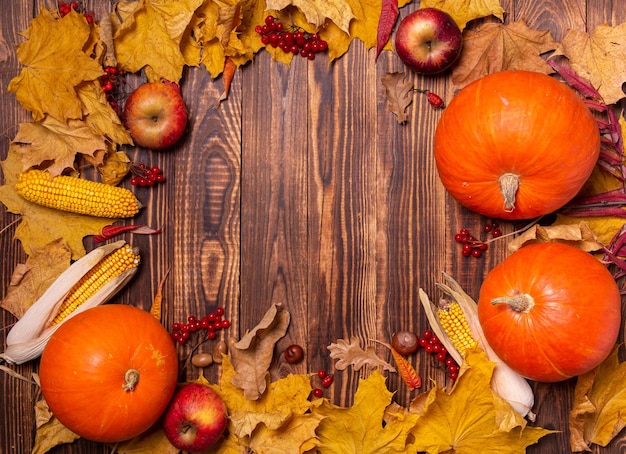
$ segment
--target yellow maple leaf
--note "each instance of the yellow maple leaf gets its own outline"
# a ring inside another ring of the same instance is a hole
[[[48,9],[42,8],[38,16],[32,20],[29,28],[24,34],[28,39],[17,48],[18,60],[26,67],[8,84],[8,91],[15,93],[17,99],[23,107],[32,112],[34,121],[42,120],[47,113],[60,121],[82,118],[82,105],[74,88],[82,82],[95,80],[103,74],[103,70],[99,63],[84,52],[83,47],[91,36],[91,29],[83,15],[73,11],[60,19],[55,18]]]
[[[345,0],[267,0],[266,5],[267,9],[278,11],[285,9],[290,5],[297,7],[304,15],[307,21],[312,24],[315,28],[319,28],[323,26],[328,18],[341,30],[345,33],[349,33],[349,27],[351,20],[355,17],[349,2]]]
[[[573,405],[569,419],[571,451],[591,451],[588,446],[591,442],[604,447],[626,426],[624,415],[626,411],[626,362],[619,363],[618,353],[620,349],[616,347],[609,357],[595,369],[578,377],[574,393]]]
[[[395,414],[393,419],[384,422],[385,410],[390,404],[393,393],[388,390],[385,383],[385,377],[375,370],[367,379],[360,379],[354,398],[354,403],[352,407],[348,408],[339,407],[329,403],[327,399],[317,399],[311,413],[323,417],[317,432],[319,439],[317,449],[321,454],[345,454],[358,452],[360,454],[383,453],[387,454],[408,452],[407,447],[410,431],[420,416],[406,412]]]
[[[228,356],[224,356],[222,366],[222,373],[219,385],[210,385],[222,398],[226,404],[229,414],[229,432],[241,439],[252,435],[259,425],[263,425],[270,430],[280,430],[294,415],[304,415],[311,408],[311,403],[308,399],[311,389],[309,376],[291,374],[284,378],[271,383],[264,394],[257,400],[246,399],[242,390],[235,386],[231,382],[236,373]]]
[[[41,399],[35,404],[35,414],[36,432],[33,449],[31,454],[44,454],[54,447],[63,444],[72,442],[81,437],[65,427],[58,420],[51,412],[45,400]]]
[[[178,1],[164,0],[141,0],[137,2],[117,2],[116,11],[111,14],[111,22],[114,30],[113,37],[119,69],[134,73],[143,69],[149,81],[157,81],[163,78],[178,83],[180,80],[185,62],[180,46],[183,35],[189,24],[196,9],[202,4],[204,0],[182,0]]]
[[[89,156],[95,156],[96,152],[106,150],[106,141],[104,136],[95,133],[91,127],[81,120],[70,120],[66,123],[58,120],[53,117],[46,115],[42,121],[29,123],[21,123],[13,142],[21,145],[17,150],[21,156],[22,170],[51,161],[47,168],[52,176],[60,175],[67,169],[73,169],[77,152]]]
[[[444,388],[436,387],[429,391],[426,398],[422,398],[423,406],[420,410],[421,417],[411,432],[415,438],[414,450],[432,453],[443,452],[453,452],[459,454],[489,454],[526,453],[526,447],[537,442],[540,438],[554,432],[538,427],[523,427],[523,423],[507,431],[499,429],[498,420],[507,419],[496,411],[515,413],[509,405],[503,405],[504,401],[492,392],[490,384],[495,364],[488,360],[481,349],[469,351],[465,359],[467,368],[459,377],[451,393],[447,393]]]
[[[501,5],[499,0],[422,0],[420,3],[420,8],[424,8],[428,7],[440,9],[448,13],[455,21],[461,30],[465,28],[468,22],[475,19],[491,16],[495,16],[502,21],[504,20],[504,10]]]
[[[21,221],[15,232],[15,238],[21,242],[26,254],[31,255],[33,251],[59,238],[63,238],[72,251],[72,259],[76,260],[84,256],[86,252],[83,243],[84,236],[100,234],[103,227],[114,222],[110,219],[87,216],[64,212],[40,206],[27,201],[18,195],[13,189],[22,166],[20,156],[16,151],[17,145],[11,143],[6,160],[1,162],[4,179],[4,185],[0,186],[0,200],[7,208],[9,212],[22,215]]]
[[[552,67],[541,58],[541,54],[555,49],[558,45],[553,39],[549,31],[536,30],[528,27],[524,21],[520,20],[506,25],[495,23],[485,23],[475,29],[466,30],[464,34],[464,47],[457,65],[453,68],[452,79],[456,89],[460,89],[474,80],[492,73],[505,70],[526,70],[548,74],[553,72]]]
[[[564,55],[569,59],[570,65],[580,76],[588,80],[597,88],[606,104],[614,104],[625,96],[621,86],[626,79],[626,22],[616,26],[600,25],[595,28],[591,34],[576,30],[569,30],[558,48],[553,55]]]
[[[4,298],[0,302],[0,306],[20,319],[26,311],[70,265],[71,251],[62,239],[59,239],[33,250],[31,256],[27,258],[26,262],[18,264],[14,270]]]
[[[263,425],[260,426],[250,439],[250,447],[255,454],[263,454],[296,453],[303,452],[304,445],[309,449],[317,444],[316,439],[316,430],[323,416],[319,415],[303,414],[305,415],[294,415],[279,429],[272,430]]]

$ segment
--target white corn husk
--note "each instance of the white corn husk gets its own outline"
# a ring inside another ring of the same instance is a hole
[[[103,288],[86,301],[59,323],[50,327],[50,322],[54,319],[65,297],[75,284],[107,255],[117,249],[126,245],[124,240],[98,247],[75,262],[57,278],[35,303],[31,306],[9,332],[6,339],[6,348],[0,357],[9,363],[21,364],[40,356],[50,336],[66,321],[79,313],[106,302],[131,279],[138,267],[130,268],[105,284]]]
[[[462,308],[474,339],[486,354],[487,358],[495,364],[494,370],[491,382],[491,387],[495,394],[506,400],[517,413],[531,421],[535,421],[536,415],[531,411],[534,404],[534,394],[527,380],[513,370],[500,359],[490,346],[485,338],[482,328],[479,322],[477,304],[461,287],[452,277],[444,273],[445,284],[437,283],[438,287],[446,294],[448,298],[458,303]],[[463,363],[463,358],[453,345],[441,327],[438,319],[433,308],[433,304],[423,290],[419,289],[420,300],[424,308],[432,329],[451,355],[459,365]]]

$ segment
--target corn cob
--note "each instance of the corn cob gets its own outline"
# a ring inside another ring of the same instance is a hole
[[[63,320],[79,306],[95,294],[108,282],[128,269],[137,267],[141,259],[129,245],[125,245],[107,255],[94,267],[87,272],[72,288],[64,299],[55,317],[49,325],[55,325]]]
[[[477,344],[471,332],[464,313],[460,305],[454,301],[443,300],[443,305],[439,306],[437,310],[437,316],[442,328],[454,346],[461,356],[465,356],[466,351],[474,348]]]
[[[131,217],[138,213],[141,205],[132,192],[128,189],[70,176],[58,176],[51,178],[49,172],[33,169],[28,171],[20,173],[15,188],[16,193],[32,203],[55,209],[91,216],[111,218],[124,218]]]
[[[116,294],[135,274],[140,260],[136,250],[131,247],[122,240],[96,248],[75,262],[58,277],[10,330],[6,338],[6,350],[0,354],[0,358],[10,363],[21,364],[37,357],[41,354],[51,335],[64,323],[76,315],[98,305],[103,304]],[[81,293],[93,293],[62,320],[52,323],[70,294]],[[113,269],[112,261],[120,259],[121,254],[125,269],[115,271],[103,279],[93,278],[99,272],[91,272],[92,269],[108,269],[110,273]],[[85,279],[91,284],[76,284]],[[85,278],[89,274],[93,279]]]

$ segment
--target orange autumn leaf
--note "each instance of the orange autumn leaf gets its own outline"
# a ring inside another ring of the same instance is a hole
[[[163,294],[163,288],[165,280],[166,279],[170,269],[168,269],[163,276],[159,282],[157,286],[157,290],[152,302],[150,310],[151,315],[153,315],[161,323],[162,304]]]
[[[17,48],[17,55],[20,63],[24,66],[19,75],[10,81],[7,90],[15,94],[17,99],[23,107],[31,112],[35,121],[42,120],[47,113],[62,123],[70,119],[79,119],[83,116],[82,105],[75,89],[82,81],[94,81],[103,74],[102,66],[83,51],[83,47],[90,38],[90,27],[82,14],[73,11],[61,19],[56,18],[47,8],[42,8],[38,16],[32,20],[28,29],[23,34],[28,39]]]
[[[227,57],[225,62],[223,74],[222,74],[224,86],[223,91],[219,99],[220,102],[227,99],[230,91],[230,87],[235,74],[236,66],[231,58]]]
[[[397,367],[397,371],[403,380],[410,390],[412,390],[420,388],[422,384],[421,378],[417,372],[411,364],[401,355],[393,348],[390,348],[391,352]]]

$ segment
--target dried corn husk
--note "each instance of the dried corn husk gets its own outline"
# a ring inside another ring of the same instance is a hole
[[[6,341],[7,347],[0,357],[9,363],[21,364],[40,356],[50,336],[66,321],[78,314],[88,309],[104,303],[117,293],[130,279],[137,272],[137,267],[131,268],[107,282],[99,291],[77,308],[61,322],[55,325],[50,325],[51,320],[55,317],[64,298],[76,283],[105,257],[115,250],[126,245],[124,240],[98,247],[75,262],[61,274],[13,327],[8,334]]]
[[[534,404],[534,394],[527,380],[513,370],[500,359],[490,346],[485,338],[483,331],[478,319],[478,311],[476,302],[469,296],[453,278],[444,273],[445,284],[437,283],[438,288],[450,299],[459,303],[466,317],[471,333],[478,345],[485,353],[488,359],[496,364],[491,383],[492,391],[508,402],[515,411],[522,416],[534,422],[536,415],[531,411]],[[423,290],[419,289],[420,299],[425,311],[432,329],[457,363],[462,365],[463,357],[455,348],[444,332],[435,313],[437,309]]]

